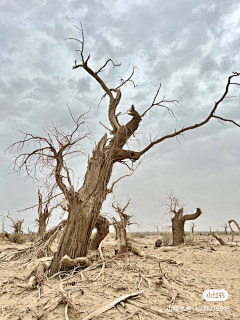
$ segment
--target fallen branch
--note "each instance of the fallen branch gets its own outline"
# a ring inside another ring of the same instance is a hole
[[[171,247],[159,247],[161,248],[156,248],[157,252],[166,252],[171,251],[174,249]]]
[[[117,305],[119,303],[128,299],[132,297],[138,296],[138,295],[142,294],[142,291],[138,291],[140,292],[133,293],[126,295],[120,297],[114,300],[108,304],[92,312],[87,316],[82,319],[83,320],[90,320],[94,317],[97,317],[103,313],[111,309]]]
[[[213,233],[211,235],[218,240],[221,245],[227,245],[222,239]]]
[[[146,304],[138,303],[134,301],[130,300],[127,300],[126,302],[137,307],[147,311],[149,311],[154,314],[165,317],[168,317],[169,315],[161,310],[156,309]],[[85,320],[84,318],[83,320]]]

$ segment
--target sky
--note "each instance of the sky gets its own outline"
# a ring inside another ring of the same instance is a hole
[[[133,65],[138,66],[132,80],[139,85],[136,89],[130,83],[122,89],[122,101],[117,110],[125,113],[133,103],[137,111],[142,112],[149,107],[160,83],[161,89],[159,96],[171,100],[176,99],[181,101],[181,107],[171,106],[176,118],[171,117],[165,108],[156,107],[144,118],[139,129],[138,142],[133,144],[136,150],[143,149],[149,142],[150,137],[162,136],[205,119],[218,99],[222,96],[229,76],[235,71],[240,72],[240,3],[236,0],[174,0],[170,1],[158,0],[149,1],[139,0],[128,1],[78,0],[55,1],[47,0],[28,1],[24,0],[12,1],[2,0],[0,6],[0,66],[0,128],[1,132],[0,151],[1,175],[0,214],[5,216],[9,212],[14,219],[24,219],[24,231],[34,230],[34,222],[37,217],[37,208],[23,212],[18,211],[37,204],[37,186],[22,176],[9,173],[13,154],[4,151],[12,144],[22,138],[20,131],[44,135],[43,129],[53,122],[71,129],[72,125],[67,106],[71,108],[73,114],[77,116],[89,110],[88,117],[89,128],[93,133],[93,142],[87,141],[85,147],[89,155],[96,143],[106,131],[99,121],[108,126],[106,99],[97,107],[103,93],[101,87],[82,69],[71,70],[75,59],[79,59],[75,50],[80,48],[77,42],[64,39],[72,37],[82,39],[78,28],[82,22],[85,39],[85,56],[92,54],[88,64],[97,71],[110,57],[116,63],[121,62],[121,66],[113,69],[110,64],[101,75],[109,87],[116,87],[121,77],[125,79],[130,75]],[[120,181],[114,191],[114,198],[124,206],[130,197],[132,206],[129,212],[140,226],[131,226],[131,231],[155,231],[154,224],[167,231],[171,217],[163,216],[166,209],[160,203],[171,189],[184,202],[186,213],[194,213],[197,207],[201,208],[203,214],[195,221],[195,230],[223,230],[222,225],[231,218],[240,222],[240,128],[228,123],[221,124],[217,119],[211,119],[209,123],[198,129],[186,132],[184,137],[169,139],[157,145],[148,152],[134,174]],[[240,122],[240,86],[232,86],[228,98],[219,107],[217,115]],[[82,158],[73,163],[74,175],[81,182],[85,174],[87,159]],[[110,215],[114,214],[111,204],[113,196],[109,194],[101,211]],[[114,169],[113,179],[119,178],[127,170],[120,164]],[[60,212],[54,211],[50,221],[49,228],[59,222]],[[8,218],[4,226],[7,231],[11,230]],[[126,115],[121,118],[123,123],[128,119]],[[185,230],[191,230],[188,221]]]

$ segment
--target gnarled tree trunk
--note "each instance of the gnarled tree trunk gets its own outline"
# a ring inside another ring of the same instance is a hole
[[[106,237],[109,232],[109,228],[110,224],[108,220],[104,216],[100,215],[97,218],[95,227],[97,230],[97,232],[96,232],[91,240],[91,242],[89,248],[91,250],[97,250],[102,240]]]
[[[107,135],[104,135],[93,152],[92,158],[88,161],[88,165],[83,186],[78,192],[67,192],[64,190],[68,199],[68,204],[69,212],[66,225],[57,251],[54,256],[51,268],[49,273],[53,274],[59,271],[59,262],[64,255],[68,255],[72,259],[78,257],[85,257],[88,251],[92,232],[94,228],[103,203],[108,192],[107,186],[110,179],[113,167],[113,163],[112,156],[107,156],[104,148],[107,141]]]
[[[118,214],[120,219],[118,222],[114,217],[113,219],[112,217],[114,229],[115,227],[116,236],[115,238],[117,242],[117,251],[116,253],[120,254],[128,252],[130,248],[130,244],[128,243],[127,234],[126,228],[131,224],[130,220],[133,217],[124,213],[130,203],[130,198],[125,206],[122,209],[118,203],[112,203],[112,206]]]
[[[49,208],[49,204],[50,200],[47,201],[43,211],[43,207],[42,194],[41,195],[39,188],[38,191],[38,196],[39,200],[38,207],[38,219],[36,219],[36,220],[38,224],[38,234],[40,237],[44,235],[46,232],[47,225],[51,214],[52,212],[57,206],[55,206],[50,209]]]
[[[126,229],[126,225],[123,220],[119,220],[121,221],[116,221],[114,224],[115,232],[116,230],[117,249],[117,253],[120,254],[128,252],[128,245]]]
[[[182,243],[184,243],[184,226],[186,221],[189,220],[194,220],[200,216],[202,212],[201,211],[198,207],[196,211],[194,214],[187,215],[183,215],[183,208],[182,208],[177,211],[174,211],[174,216],[172,219],[172,224],[173,242],[173,246],[178,245]]]

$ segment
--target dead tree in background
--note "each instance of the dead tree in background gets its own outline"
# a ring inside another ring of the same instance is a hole
[[[224,231],[225,235],[228,235],[228,230],[227,232],[228,227],[227,223],[223,224],[222,227],[224,227]]]
[[[43,207],[42,193],[41,195],[39,188],[38,190],[38,219],[36,219],[36,221],[38,224],[38,235],[41,236],[45,234],[46,232],[47,225],[49,221],[50,216],[54,209],[58,207],[58,205],[51,207],[51,209],[49,209],[49,205],[51,200],[51,195],[49,195],[49,199],[45,202],[44,210]]]
[[[211,235],[212,234],[211,225],[209,228],[209,235]]]
[[[228,221],[229,227],[231,231],[232,239],[232,243],[234,240],[234,235],[235,233],[231,225],[231,223],[234,223],[238,229],[240,233],[240,227],[236,221],[232,219]]]
[[[233,222],[236,226],[240,234],[240,228],[239,224],[234,220],[232,219],[228,221],[230,227],[231,222],[232,224]]]
[[[81,33],[82,39],[70,38],[80,44],[80,48],[76,50],[80,58],[80,63],[76,59],[73,69],[82,69],[100,85],[104,93],[102,98],[108,97],[108,118],[110,129],[106,124],[102,124],[107,131],[97,144],[88,160],[84,182],[80,188],[74,186],[70,170],[67,164],[69,155],[73,156],[73,147],[75,151],[84,153],[80,145],[84,138],[89,138],[89,133],[79,133],[84,125],[83,116],[76,118],[72,116],[75,128],[69,133],[54,125],[45,131],[46,135],[42,137],[28,133],[23,133],[24,139],[11,145],[10,150],[15,147],[19,153],[14,161],[12,172],[23,173],[39,182],[45,174],[45,178],[49,181],[56,184],[63,194],[69,206],[69,213],[66,226],[57,251],[54,256],[50,273],[58,272],[60,267],[60,261],[65,254],[72,258],[85,257],[89,247],[91,234],[107,194],[112,192],[115,185],[123,176],[110,184],[113,168],[118,164],[124,165],[131,171],[124,176],[131,175],[134,171],[133,163],[141,159],[143,155],[156,145],[166,140],[180,136],[189,131],[194,130],[206,124],[214,118],[222,122],[230,122],[238,126],[237,122],[216,115],[217,108],[227,97],[230,86],[239,85],[236,80],[240,73],[235,72],[228,78],[223,95],[216,102],[205,119],[197,123],[193,120],[193,125],[183,127],[159,138],[152,140],[144,147],[138,151],[130,148],[131,139],[135,136],[141,122],[153,107],[161,107],[168,111],[171,117],[176,117],[168,104],[177,105],[179,101],[165,99],[165,95],[159,99],[161,84],[157,90],[152,102],[144,110],[137,110],[133,104],[129,102],[128,113],[130,119],[124,122],[119,120],[125,110],[116,110],[120,105],[122,94],[121,90],[128,82],[136,86],[132,78],[136,69],[134,65],[129,77],[121,80],[120,85],[108,85],[100,75],[110,63],[114,68],[121,64],[114,64],[113,59],[109,59],[96,71],[90,65],[90,55],[85,59],[84,52],[85,40],[82,25],[79,29]],[[36,169],[39,165],[43,171],[40,176],[36,174]],[[24,147],[32,147],[31,152],[26,152]],[[200,215],[200,209],[193,217]]]
[[[2,223],[2,232],[0,234],[0,238],[4,239],[5,238],[9,239],[10,234],[9,233],[5,231],[5,220],[6,216],[3,216]]]
[[[177,198],[172,191],[168,192],[166,197],[164,201],[160,201],[162,205],[167,207],[165,214],[172,216],[174,217],[171,219],[172,223],[172,227],[173,243],[174,246],[179,244],[184,243],[184,236],[185,238],[184,228],[185,222],[189,220],[194,220],[199,217],[202,213],[202,212],[198,207],[194,214],[188,214],[184,215],[184,210],[183,208],[184,206],[180,198]]]
[[[22,225],[24,221],[24,219],[20,220],[22,219],[19,219],[15,221],[10,217],[9,212],[8,215],[6,217],[11,220],[12,224],[11,228],[12,227],[14,229],[14,233],[23,233],[22,229]]]
[[[95,227],[97,231],[93,236],[90,243],[89,249],[92,250],[97,250],[102,240],[106,237],[109,232],[109,228],[110,224],[107,218],[100,214],[98,215],[96,222]]]
[[[191,227],[192,236],[193,241],[194,239],[194,231],[195,225],[196,224],[192,223],[190,229]]]
[[[159,224],[155,224],[153,225],[154,227],[157,231],[157,236],[160,237],[161,236],[159,228]]]
[[[126,210],[130,204],[130,199],[129,199],[124,207],[121,207],[118,202],[113,202],[112,205],[115,211],[118,215],[120,219],[121,220],[117,220],[113,217],[112,219],[114,228],[115,228],[116,233],[117,249],[117,253],[120,254],[125,253],[129,251],[129,246],[127,236],[127,232],[126,230],[127,226],[131,225],[132,223],[131,222],[132,216],[125,213]]]

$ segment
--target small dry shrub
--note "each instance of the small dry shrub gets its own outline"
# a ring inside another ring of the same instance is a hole
[[[164,245],[169,245],[172,241],[172,234],[169,232],[165,232],[161,234],[161,238]]]
[[[190,236],[186,236],[184,240],[184,243],[187,244],[192,244],[194,242],[192,237]]]
[[[31,231],[30,230],[28,234],[26,234],[26,236],[28,240],[28,241],[33,242],[35,242],[37,240],[38,234],[35,232]]]
[[[11,235],[10,233],[9,239],[11,242],[19,244],[22,244],[26,242],[26,237],[21,233],[12,233]]]

